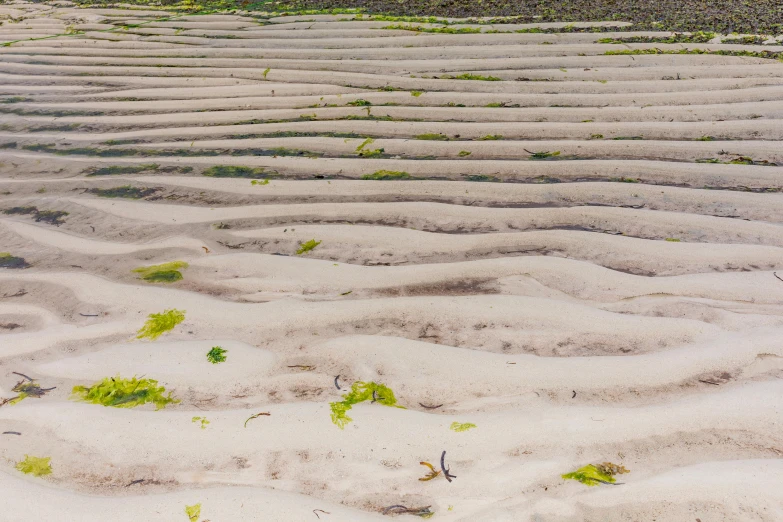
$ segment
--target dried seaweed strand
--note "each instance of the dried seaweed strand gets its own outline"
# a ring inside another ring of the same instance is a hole
[[[319,509],[314,509],[313,512],[317,517],[319,520],[320,518],[320,517],[317,512],[319,512],[319,511],[326,514],[332,514],[329,512],[327,512],[323,510]]]
[[[246,429],[248,421],[254,419],[260,416],[270,416],[272,415],[268,412],[262,412],[252,415],[245,421],[244,426]]]
[[[20,376],[25,378],[26,379],[31,382],[33,382],[33,379],[26,375],[18,372],[10,372],[12,373]]]
[[[335,386],[338,390],[342,390],[338,383],[338,378],[339,380],[340,375],[338,375],[334,378],[334,382]]]
[[[773,275],[779,280],[783,282],[783,278],[779,277],[776,272],[773,272]]]
[[[437,406],[432,406],[426,405],[420,402],[418,404],[423,407],[427,409],[435,409],[439,408],[443,406],[443,404],[435,405]]]
[[[445,477],[448,481],[448,482],[452,482],[451,478],[458,478],[455,476],[450,474],[450,469],[445,467],[445,457],[446,453],[445,449],[442,453],[440,461],[441,467],[442,470]]]
[[[428,481],[433,479],[440,475],[441,472],[434,469],[434,466],[428,462],[422,461],[421,460],[420,464],[428,467],[431,471],[424,477],[417,479],[420,481]]]

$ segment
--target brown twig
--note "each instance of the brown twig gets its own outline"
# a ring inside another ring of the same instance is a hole
[[[98,317],[101,315],[99,314],[87,314],[79,313],[80,316],[87,317]]]
[[[317,367],[310,365],[289,365],[288,368],[295,368],[300,369],[304,371],[312,371]]]
[[[145,479],[138,479],[132,481],[124,487],[129,487],[133,485],[138,484],[145,482]]]
[[[720,384],[712,381],[704,380],[699,379],[699,383],[700,382],[717,386],[721,385]]]
[[[573,392],[572,399],[576,397],[576,391],[574,390],[571,391]]]
[[[429,409],[435,409],[439,408],[443,406],[443,404],[435,405],[437,406],[432,406],[426,405],[420,402],[418,404],[424,408]]]
[[[329,512],[327,512],[323,510],[319,509],[314,509],[313,512],[317,517],[319,520],[320,518],[320,517],[317,512],[319,511],[326,514],[332,514]]]
[[[17,435],[21,436],[22,435],[20,432],[12,431],[7,431],[2,433],[4,435]]]
[[[442,453],[440,461],[441,467],[442,470],[444,475],[448,482],[452,482],[451,478],[458,478],[455,476],[450,474],[450,469],[445,467],[445,456],[446,452],[445,449]]]
[[[339,385],[338,380],[340,376],[341,375],[337,375],[334,379],[334,383],[336,388],[339,390],[341,390],[341,388]]]
[[[773,272],[773,275],[779,280],[783,282],[783,278],[779,277],[776,272]]]

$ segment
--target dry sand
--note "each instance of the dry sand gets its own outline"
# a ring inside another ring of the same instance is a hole
[[[197,521],[357,521],[415,517],[388,506],[403,505],[438,520],[539,522],[616,521],[781,521],[783,511],[783,64],[775,60],[719,55],[603,55],[611,49],[759,50],[759,46],[724,44],[598,44],[598,38],[627,36],[622,22],[607,23],[615,33],[486,33],[560,24],[476,25],[484,34],[413,33],[349,15],[281,17],[266,21],[247,15],[180,16],[160,10],[78,9],[65,5],[16,2],[0,7],[0,42],[20,40],[0,50],[0,211],[0,242],[0,251],[24,259],[25,268],[0,268],[0,403],[28,376],[49,392],[0,406],[0,521],[188,521],[186,506],[202,506]],[[74,400],[70,390],[116,376],[154,378],[180,402],[156,411],[151,404],[123,410]],[[344,430],[332,423],[330,408],[355,383],[373,381],[391,388],[402,408],[383,407],[384,396],[354,406]],[[587,464],[622,464],[631,472],[591,487],[561,476]],[[149,315],[169,309],[185,310],[185,320],[153,342],[135,337]],[[178,282],[150,284],[133,269],[174,261],[187,263]],[[51,473],[33,477],[16,469],[25,456],[50,457]],[[455,478],[423,481],[426,460],[439,469],[442,452]],[[209,177],[215,166],[244,168],[244,177]],[[215,345],[227,350],[226,361],[211,365],[205,354]],[[497,77],[498,81],[449,79],[464,73]],[[138,198],[101,198],[120,186]],[[360,180],[379,171],[390,171],[398,180]],[[296,253],[310,239],[321,242],[309,252]],[[451,423],[472,423],[473,429],[454,431]]]

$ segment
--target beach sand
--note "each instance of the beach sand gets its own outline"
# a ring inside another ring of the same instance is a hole
[[[0,403],[34,382],[43,392],[0,406],[0,521],[363,521],[421,517],[458,521],[783,521],[783,64],[771,59],[713,54],[605,55],[606,51],[645,49],[759,50],[760,46],[732,44],[597,43],[600,38],[629,36],[625,22],[603,22],[604,32],[513,33],[536,26],[556,30],[565,24],[455,25],[484,31],[459,35],[384,28],[390,23],[347,15],[310,15],[263,18],[249,14],[184,15],[159,10],[79,9],[64,2],[0,5],[0,57],[0,247],[0,356]],[[156,381],[178,403],[117,408],[80,400],[73,388],[133,376]],[[630,471],[590,485],[562,477],[585,466],[619,465]],[[155,339],[137,337],[150,315],[179,310],[185,317]],[[136,269],[175,262],[172,282],[147,282]],[[365,385],[369,390],[340,423],[333,408]],[[50,474],[21,473],[26,457],[49,458]],[[225,349],[223,362],[206,357],[215,346]]]

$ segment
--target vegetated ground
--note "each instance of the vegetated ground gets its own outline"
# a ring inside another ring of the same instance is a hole
[[[257,3],[229,13],[214,11],[228,3],[102,8],[17,1],[0,11],[0,229],[0,521],[159,522],[405,522],[433,516],[433,522],[634,520],[663,522],[783,520],[783,342],[783,39],[750,35],[630,33],[626,20],[554,24],[494,23],[413,23],[419,20],[302,10],[281,17],[280,4]]]
[[[520,23],[539,22],[573,22],[619,20],[633,22],[633,30],[701,31],[776,34],[783,32],[783,2],[776,0],[526,0],[517,1],[497,0],[443,0],[439,1],[415,0],[295,0],[287,2],[257,2],[226,0],[207,0],[197,3],[201,7],[211,9],[229,9],[279,11],[360,9],[369,14],[385,14],[399,16],[478,17],[515,16]],[[150,2],[133,0],[125,4],[150,5]],[[177,3],[164,0],[161,4],[167,6]],[[81,0],[80,4],[97,4]]]
[[[658,29],[682,31],[706,30],[727,33],[735,32],[748,33],[779,33],[783,31],[783,2],[776,0],[586,0],[525,0],[519,1],[497,0],[444,0],[436,2],[421,0],[296,0],[288,4],[296,9],[364,8],[368,13],[385,13],[397,15],[460,17],[517,16],[520,22],[569,22],[619,20],[634,22],[636,29]]]

